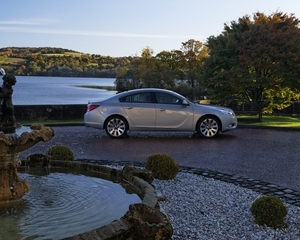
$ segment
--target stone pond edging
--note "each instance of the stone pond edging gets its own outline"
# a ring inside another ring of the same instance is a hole
[[[106,240],[129,239],[156,239],[158,240],[171,239],[173,232],[173,228],[168,217],[161,211],[158,202],[158,197],[155,188],[151,184],[154,179],[151,173],[143,170],[128,166],[126,166],[121,170],[102,165],[77,161],[63,161],[51,160],[51,167],[58,167],[69,168],[73,170],[92,172],[97,172],[109,178],[122,180],[122,183],[128,184],[134,187],[142,201],[138,204],[131,204],[125,215],[119,219],[114,221],[109,224],[87,232],[63,239],[68,240],[84,240],[97,239]]]

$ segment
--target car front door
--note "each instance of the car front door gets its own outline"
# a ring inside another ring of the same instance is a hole
[[[120,99],[120,103],[124,111],[128,117],[132,124],[131,129],[137,128],[154,129],[155,127],[156,115],[156,111],[154,103],[151,102],[151,96],[150,92],[144,92],[140,93],[137,93],[129,95]]]
[[[182,99],[170,94],[166,93],[161,93],[157,92],[155,93],[156,103],[155,102],[156,110],[156,130],[191,130],[193,125],[193,107],[189,105],[182,104]]]

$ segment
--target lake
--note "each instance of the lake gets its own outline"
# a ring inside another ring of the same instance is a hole
[[[114,86],[115,78],[86,78],[64,77],[52,77],[20,76],[16,76],[17,82],[13,87],[14,90],[13,95],[13,105],[41,105],[80,104],[87,104],[88,102],[105,98],[115,95],[117,91],[110,91],[102,89],[88,88],[91,87],[97,87]],[[89,87],[82,87],[87,86]]]

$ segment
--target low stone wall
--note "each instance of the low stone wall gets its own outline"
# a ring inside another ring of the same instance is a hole
[[[152,174],[146,171],[135,168],[134,167],[126,166],[121,170],[101,165],[74,161],[51,161],[51,167],[61,167],[75,169],[82,171],[88,171],[97,172],[107,176],[107,177],[121,179],[136,188],[137,192],[143,202],[136,204],[131,204],[125,215],[119,219],[114,221],[109,224],[91,231],[67,238],[64,240],[88,240],[92,239],[109,240],[125,239],[138,240],[142,239],[147,240],[153,239],[160,240],[170,240],[173,234],[173,228],[167,216],[159,210],[158,199],[155,188],[151,184],[153,180]]]
[[[14,108],[14,114],[17,121],[33,121],[54,120],[72,120],[83,119],[83,117],[87,109],[87,105],[82,105],[78,104],[76,105],[15,105]]]

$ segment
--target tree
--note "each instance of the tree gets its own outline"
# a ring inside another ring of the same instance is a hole
[[[266,107],[264,109],[264,113],[271,114],[272,114],[274,109],[281,110],[290,106],[291,104],[291,99],[299,99],[297,92],[292,90],[288,87],[280,88],[279,86],[278,88],[270,89],[266,89],[264,93],[264,98],[267,99],[268,103]]]
[[[190,97],[192,101],[193,100],[194,100],[196,94],[198,89],[198,94],[201,86],[199,84],[201,81],[201,70],[204,59],[207,57],[208,50],[207,48],[202,42],[194,40],[195,39],[191,39],[186,42],[182,42],[181,53],[181,64],[183,69],[185,73],[185,80],[187,80],[190,84],[193,91]]]
[[[139,67],[139,73],[143,87],[150,87],[161,88],[163,84],[158,68],[156,60],[154,56],[153,55],[153,50],[149,47],[147,47],[143,49],[141,56],[141,61]]]
[[[297,91],[300,85],[300,38],[299,21],[293,14],[289,15],[277,12],[267,16],[260,12],[254,14],[252,19],[247,15],[233,22],[229,25],[225,24],[223,33],[216,37],[214,36],[209,37],[207,43],[209,50],[209,55],[204,64],[204,76],[206,85],[215,99],[220,99],[229,95],[236,95],[255,102],[262,100],[264,96],[273,98],[271,94],[265,94],[267,91],[280,89],[280,91]],[[282,94],[286,96],[286,100],[294,94]]]
[[[130,63],[127,63],[127,65],[119,68],[118,67],[116,79],[115,83],[117,92],[120,92],[132,89],[140,88],[141,86],[141,81],[140,81],[138,68],[141,60],[137,57],[132,59]]]
[[[159,78],[160,78],[164,89],[173,89],[175,86],[175,80],[178,79],[179,68],[180,62],[178,61],[178,57],[176,52],[174,51],[168,52],[170,51],[163,51],[158,54],[155,57],[156,62],[157,70],[160,74]]]
[[[17,75],[55,76],[68,76],[85,77],[116,77],[117,68],[124,66],[130,63],[133,58],[131,57],[125,57],[115,58],[98,55],[93,55],[85,54],[66,49],[45,47],[33,48],[24,48],[12,47],[10,48],[0,48],[0,59],[1,65],[7,72],[18,73]]]

